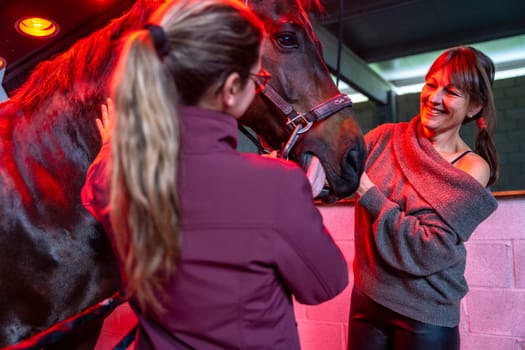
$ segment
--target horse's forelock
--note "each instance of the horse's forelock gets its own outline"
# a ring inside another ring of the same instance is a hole
[[[299,1],[305,10],[305,11],[310,12],[316,11],[317,12],[322,12],[323,8],[323,6],[321,2],[321,0],[299,0]]]

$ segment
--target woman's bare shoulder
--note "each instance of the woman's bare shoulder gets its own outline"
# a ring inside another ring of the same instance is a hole
[[[456,167],[464,171],[476,179],[482,186],[486,187],[488,183],[490,176],[490,167],[486,160],[474,152],[470,152],[462,158],[456,163]]]

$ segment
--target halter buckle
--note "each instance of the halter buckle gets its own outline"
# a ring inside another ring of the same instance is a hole
[[[305,113],[298,113],[292,118],[287,118],[286,123],[287,126],[292,130],[296,130],[297,134],[302,134],[308,131],[309,131],[313,124],[313,121],[309,120],[306,115]]]

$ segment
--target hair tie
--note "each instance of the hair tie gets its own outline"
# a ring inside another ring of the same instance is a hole
[[[476,120],[477,124],[477,127],[480,129],[486,129],[487,127],[486,121],[485,121],[483,117],[481,117]]]
[[[171,50],[171,46],[165,31],[160,25],[150,23],[145,25],[145,29],[147,29],[149,33],[151,39],[154,45],[154,47],[157,53],[158,57],[162,60],[169,54]]]

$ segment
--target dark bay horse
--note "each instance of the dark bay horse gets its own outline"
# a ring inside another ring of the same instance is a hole
[[[290,140],[290,130],[298,124],[300,130],[298,142],[291,150],[290,157],[302,166],[309,176],[316,171],[308,168],[312,163],[312,155],[320,161],[330,191],[323,195],[335,198],[344,198],[356,190],[364,165],[364,146],[361,131],[354,119],[351,108],[337,108],[349,105],[346,96],[341,96],[323,60],[321,45],[307,16],[307,10],[313,7],[320,8],[319,1],[273,0],[244,0],[264,22],[268,35],[263,45],[263,66],[273,74],[267,89],[257,97],[244,117],[240,119],[240,123],[251,127],[257,134],[262,136],[270,147],[274,149],[282,148],[282,143]],[[287,123],[289,127],[282,127]]]
[[[82,207],[79,196],[87,169],[99,150],[101,142],[95,123],[108,92],[108,82],[120,48],[120,39],[129,31],[143,27],[149,15],[161,1],[138,0],[131,10],[102,29],[79,41],[67,51],[52,60],[40,64],[20,89],[0,106],[0,301],[0,348],[29,337],[111,295],[121,287],[118,268],[110,246],[100,226]],[[256,131],[270,145],[277,148],[289,141],[292,129],[301,131],[293,148],[288,151],[290,157],[306,167],[316,159],[320,160],[332,195],[343,197],[354,191],[363,168],[364,154],[362,134],[352,117],[347,100],[340,109],[341,98],[321,57],[320,47],[305,11],[308,2],[296,0],[252,0],[248,3],[263,19],[270,35],[264,45],[264,65],[273,75],[270,85],[274,93],[258,97],[242,121]],[[93,349],[103,321],[72,335],[53,348],[58,349]],[[291,111],[308,112],[295,114]]]

